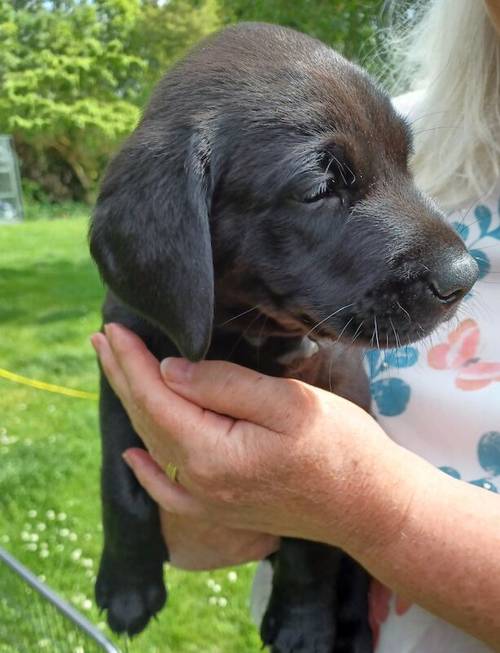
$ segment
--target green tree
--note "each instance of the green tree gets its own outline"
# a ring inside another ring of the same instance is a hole
[[[93,4],[57,1],[51,7],[39,0],[18,1],[9,12],[9,0],[0,0],[2,6],[0,35],[7,34],[9,40],[0,64],[0,130],[13,134],[28,175],[38,181],[55,196],[69,195],[79,199],[87,199],[112,144],[133,127],[138,115],[133,89],[128,88],[128,80],[137,78],[146,65],[141,59],[125,50],[123,38],[133,27],[139,7],[137,0],[96,0]]]
[[[192,46],[210,33],[219,29],[222,25],[218,0],[171,0],[167,2],[158,2],[158,0],[143,0],[141,11],[131,36],[130,49],[148,63],[141,80],[140,105],[145,104],[154,85],[171,65],[189,50]]]
[[[165,5],[151,0],[54,0],[0,0],[0,132],[12,133],[23,164],[23,176],[34,181],[53,199],[67,198],[90,201],[106,161],[121,139],[133,129],[146,96],[161,73],[191,43],[218,26],[215,0],[191,3],[186,0],[175,0]]]
[[[380,45],[380,27],[383,20],[382,8],[384,4],[384,0],[295,0],[291,2],[287,0],[221,0],[222,11],[228,22],[243,21],[262,21],[284,25],[312,35],[338,50],[351,60],[363,63],[374,72],[378,72],[378,62],[374,55]]]

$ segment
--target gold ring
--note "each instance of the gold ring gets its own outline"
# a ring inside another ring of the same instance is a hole
[[[168,477],[171,482],[177,483],[178,481],[178,469],[176,465],[170,462],[166,465],[165,470],[166,476]]]

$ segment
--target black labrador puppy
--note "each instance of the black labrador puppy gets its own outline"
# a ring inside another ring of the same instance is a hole
[[[412,141],[408,125],[394,112],[389,99],[364,72],[318,41],[286,28],[262,24],[241,24],[204,41],[161,80],[139,125],[110,165],[102,185],[90,230],[90,249],[109,290],[104,306],[104,321],[119,321],[137,333],[158,358],[180,354],[191,359],[229,359],[271,375],[296,377],[339,394],[370,410],[369,388],[361,363],[362,345],[395,346],[421,338],[450,316],[477,279],[477,266],[436,207],[416,190],[407,164]],[[105,610],[114,631],[137,634],[163,605],[166,597],[162,564],[169,557],[161,536],[157,509],[120,458],[124,448],[141,445],[119,401],[103,377],[100,410],[103,445],[102,490],[105,543],[96,588],[97,604]],[[286,539],[274,560],[274,586],[262,627],[263,642],[279,653],[369,652],[373,649],[367,619],[367,575],[340,551],[315,543]]]

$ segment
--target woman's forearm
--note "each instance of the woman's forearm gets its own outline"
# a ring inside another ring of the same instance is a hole
[[[388,456],[391,475],[390,485],[383,482],[382,489],[392,493],[388,503],[388,496],[370,497],[374,505],[367,504],[366,519],[372,514],[375,519],[364,524],[352,542],[351,554],[376,578],[406,599],[416,603],[488,644],[496,651],[500,651],[500,499],[497,495],[449,477],[412,453],[396,446]],[[384,474],[384,465],[377,466],[377,474]],[[393,508],[392,521],[387,511],[388,504]]]

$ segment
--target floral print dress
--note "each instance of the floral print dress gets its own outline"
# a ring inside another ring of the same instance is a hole
[[[451,476],[481,487],[486,491],[500,493],[500,188],[484,199],[452,213],[447,217],[478,263],[480,270],[480,280],[464,300],[455,317],[422,343],[388,352],[370,351],[367,356],[375,414],[384,429],[395,441],[426,459]],[[416,606],[407,604],[378,583],[374,583],[371,592],[371,621],[377,653],[485,653],[490,650],[481,643]],[[418,111],[404,106],[404,98],[395,102],[399,110],[415,117]]]

